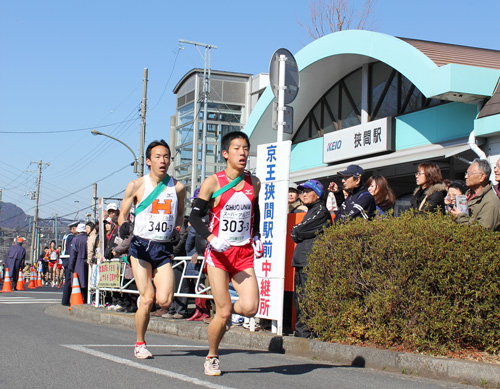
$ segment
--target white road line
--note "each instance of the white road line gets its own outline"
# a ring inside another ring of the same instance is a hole
[[[98,351],[90,349],[85,346],[77,345],[61,345],[61,346],[81,352],[117,363],[131,367],[140,369],[160,375],[165,376],[208,388],[221,389],[233,389],[230,387],[215,384],[192,377],[162,369],[145,365],[122,358],[118,357]]]
[[[60,300],[40,300],[20,301],[1,301],[0,299],[0,304],[7,305],[27,304],[52,304],[60,302]]]
[[[22,291],[14,290],[16,291],[8,292],[9,293],[18,293],[27,294],[31,293],[42,294],[62,294],[62,291],[45,292],[37,291],[30,291],[24,290],[26,291]],[[15,297],[17,296],[12,296]],[[18,295],[17,297],[19,297]]]
[[[0,300],[6,301],[10,301],[15,300],[13,301],[26,300],[54,300],[54,298],[45,298],[37,299],[33,297],[25,296],[14,296],[10,297],[4,296],[6,297],[0,297]]]
[[[148,348],[157,347],[178,348],[197,348],[206,349],[207,347],[208,346],[203,346],[183,345],[157,345],[147,344]],[[82,345],[80,346],[87,347],[133,347],[133,344],[120,345],[112,344],[107,345],[103,344],[85,344],[87,345]]]

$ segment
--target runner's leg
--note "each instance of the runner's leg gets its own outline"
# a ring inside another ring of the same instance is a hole
[[[238,300],[234,304],[233,312],[246,317],[252,317],[258,312],[259,296],[258,285],[254,269],[250,268],[237,273],[232,279],[232,283],[239,296]]]
[[[171,304],[173,299],[174,289],[174,276],[172,266],[170,263],[168,263],[156,269],[153,273],[153,281],[156,288],[156,301],[160,308],[167,309]],[[141,305],[142,303],[142,297],[141,299]]]
[[[224,270],[211,266],[207,266],[207,270],[210,281],[212,293],[216,307],[216,312],[208,328],[208,333],[209,349],[208,356],[218,356],[219,346],[221,340],[226,330],[226,322],[230,319],[232,312],[232,305],[228,289],[229,285],[229,274]]]
[[[138,289],[141,301],[140,305],[136,312],[135,318],[137,342],[144,342],[145,335],[150,317],[150,312],[153,305],[155,293],[152,281],[152,268],[151,264],[143,260],[139,260],[131,255],[130,260],[137,288]]]

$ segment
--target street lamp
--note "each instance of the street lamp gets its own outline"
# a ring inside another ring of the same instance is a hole
[[[138,160],[136,155],[132,149],[126,144],[122,141],[114,137],[96,130],[95,129],[90,131],[94,136],[101,135],[112,139],[120,143],[129,149],[131,153],[132,153],[134,157],[134,161],[133,165],[134,169],[134,173],[138,173],[139,178],[142,174],[138,172]],[[139,170],[142,172],[143,170],[144,169]]]

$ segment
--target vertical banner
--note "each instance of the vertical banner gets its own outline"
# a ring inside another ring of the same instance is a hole
[[[278,321],[277,334],[282,335],[284,286],[286,237],[289,176],[291,147],[291,141],[283,141],[283,142],[259,145],[257,149],[257,165],[256,174],[261,182],[261,188],[259,196],[259,204],[261,215],[260,228],[262,241],[264,248],[264,254],[262,258],[255,259],[255,270],[259,286],[260,302],[257,317]]]

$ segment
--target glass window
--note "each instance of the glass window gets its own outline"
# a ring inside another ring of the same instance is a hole
[[[178,128],[176,130],[176,145],[180,145],[188,143],[190,143],[193,141],[193,137],[192,124],[184,127]]]
[[[194,120],[194,104],[192,103],[178,109],[177,114],[177,126],[181,126],[182,125],[190,122]]]
[[[337,83],[321,97],[306,116],[296,132],[293,139],[294,144],[301,142],[341,129],[361,124],[362,69],[360,68],[345,77]],[[383,62],[370,63],[369,74],[370,91],[368,91],[370,120],[375,120],[380,118],[399,115],[423,109],[445,103],[446,102],[436,99],[425,99],[421,92],[407,79],[401,74]]]
[[[190,144],[186,144],[180,147],[176,147],[175,164],[176,166],[189,163],[189,164],[192,163],[192,148],[193,146],[191,142]]]
[[[325,96],[324,100],[324,122],[325,124],[324,133],[329,133],[338,130],[338,125],[339,115],[338,111],[339,107],[338,101],[339,87],[337,83]]]
[[[342,111],[341,117],[342,123],[342,128],[346,128],[361,124],[359,113],[361,109],[361,98],[362,86],[361,75],[362,77],[361,69],[359,69],[347,76],[344,80],[342,91],[342,105],[341,103]]]

